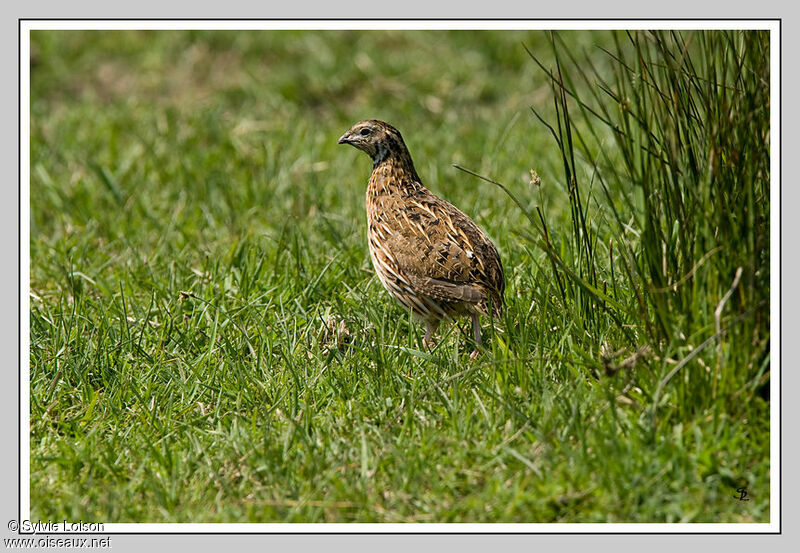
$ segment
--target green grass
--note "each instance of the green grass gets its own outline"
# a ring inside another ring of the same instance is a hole
[[[710,130],[705,110],[675,115],[658,93],[679,73],[688,87],[698,82],[680,62],[647,90],[596,45],[662,65],[664,51],[645,36],[586,32],[560,34],[555,50],[544,32],[57,32],[31,33],[31,519],[137,522],[769,522],[769,373],[768,176],[763,134],[734,148],[748,127],[763,130],[763,112]],[[376,117],[401,129],[425,184],[472,216],[495,239],[507,273],[506,312],[489,336],[483,357],[472,363],[467,322],[453,328],[430,353],[421,346],[421,329],[387,296],[372,271],[366,247],[363,196],[370,169],[367,157],[335,141],[355,120]],[[729,45],[720,34],[692,55],[713,65],[719,81],[742,50],[737,33]],[[743,114],[764,54],[753,46],[744,64],[748,78],[732,83],[725,108]],[[740,265],[745,274],[721,313],[724,332],[692,358],[688,356],[716,333],[714,314]],[[719,147],[724,175],[709,175],[695,155],[709,152],[708,137],[728,137]],[[645,152],[668,143],[673,127],[691,148],[665,148],[674,155],[660,166]],[[687,106],[720,98],[718,82],[699,96],[676,90]],[[452,168],[454,163],[503,183],[524,209],[495,186]],[[587,108],[628,127],[615,133]],[[746,484],[752,501],[734,501],[735,489]],[[562,99],[555,79],[584,101]],[[562,81],[541,71],[556,69],[556,52],[565,74]],[[686,202],[686,191],[709,192],[719,193]],[[552,126],[561,146],[529,108]],[[622,102],[598,87],[626,93]],[[731,216],[717,213],[722,196]],[[641,351],[632,368],[621,361]],[[735,179],[737,163],[748,178]],[[542,184],[530,184],[532,168]]]

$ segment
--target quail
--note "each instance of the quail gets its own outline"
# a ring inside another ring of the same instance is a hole
[[[433,346],[433,336],[442,320],[450,321],[459,316],[471,317],[476,348],[482,344],[479,315],[498,317],[502,314],[505,284],[503,268],[496,248],[487,236],[468,216],[448,202],[436,196],[422,184],[400,132],[392,126],[380,120],[365,120],[354,124],[337,142],[351,145],[370,156],[374,167],[366,191],[367,232],[370,257],[379,280],[392,297],[426,324],[423,343],[427,348]],[[479,351],[475,349],[470,357],[475,358]]]

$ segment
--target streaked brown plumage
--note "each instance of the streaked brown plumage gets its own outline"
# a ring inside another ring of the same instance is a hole
[[[488,316],[491,307],[493,317],[499,317],[502,311],[505,283],[501,261],[494,245],[482,230],[465,214],[449,203],[439,198],[423,186],[400,134],[394,127],[377,119],[358,122],[339,139],[338,144],[349,144],[367,153],[373,161],[373,170],[366,193],[369,250],[373,265],[382,284],[393,297],[427,324],[423,341],[427,346],[442,319],[449,320],[457,316],[471,316],[476,344],[481,344],[479,313]]]

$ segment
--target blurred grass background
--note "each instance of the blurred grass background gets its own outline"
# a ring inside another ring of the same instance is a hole
[[[624,34],[561,32],[555,50],[547,33],[507,31],[236,31],[38,31],[31,33],[31,518],[111,521],[668,522],[764,522],[769,520],[768,318],[751,316],[747,344],[707,347],[660,389],[666,375],[713,332],[713,314],[734,275],[720,275],[706,288],[694,283],[691,303],[660,307],[643,287],[651,276],[623,277],[647,246],[640,241],[648,206],[640,184],[608,169],[629,159],[612,131],[565,112],[546,70],[570,57],[592,78],[567,82],[574,93],[589,95],[603,79],[613,82],[619,65],[607,53]],[[364,156],[335,142],[352,123],[363,118],[384,119],[401,130],[425,184],[472,216],[495,239],[506,269],[508,310],[479,363],[469,363],[467,338],[457,326],[432,353],[422,349],[419,329],[388,298],[372,272],[366,249],[363,196],[371,165]],[[597,138],[571,165],[575,179],[565,178],[564,142],[560,148],[530,108],[548,122],[574,120],[575,130]],[[542,244],[525,214],[500,189],[454,169],[455,163],[506,184],[530,215],[540,209],[552,248]],[[718,395],[707,376],[696,394],[696,375],[710,366],[734,376]],[[596,245],[615,243],[609,262],[586,258],[586,237]],[[674,268],[681,275],[709,251],[700,248]],[[768,193],[751,204],[768,222]],[[652,332],[658,318],[687,325]],[[647,346],[632,368],[613,364],[632,355]],[[739,486],[747,486],[753,501],[733,500]],[[702,316],[680,315],[705,304]],[[753,303],[731,301],[752,315]],[[630,230],[616,226],[615,208]]]

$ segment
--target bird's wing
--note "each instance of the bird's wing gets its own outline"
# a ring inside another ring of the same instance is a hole
[[[437,300],[451,302],[479,303],[485,296],[481,289],[472,284],[460,284],[427,277],[420,277],[412,273],[407,273],[407,277],[414,289],[424,291],[425,294]]]
[[[484,288],[499,291],[502,297],[504,282],[498,254],[491,242],[472,220],[452,205],[430,194],[409,201],[381,217],[388,228],[384,244],[395,259],[399,267],[414,287],[425,293],[441,300],[476,303],[487,297]]]

